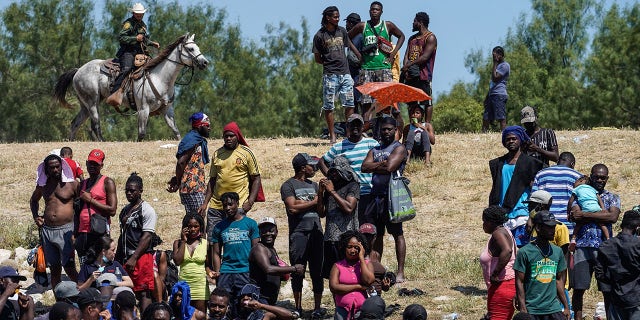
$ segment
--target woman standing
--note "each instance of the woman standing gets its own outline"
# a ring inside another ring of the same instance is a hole
[[[186,281],[191,290],[191,305],[200,311],[206,314],[206,302],[209,297],[209,289],[206,275],[207,271],[205,267],[207,252],[207,245],[206,241],[202,241],[202,233],[204,229],[204,220],[198,213],[188,213],[183,219],[180,239],[175,241],[173,245],[173,260],[175,264],[180,266],[179,279]]]
[[[517,248],[512,233],[502,225],[508,220],[506,209],[496,205],[484,209],[482,217],[484,232],[491,235],[487,243],[486,247],[480,255],[480,261],[483,272],[483,276],[488,289],[487,309],[489,319],[495,320],[502,319],[511,319],[514,313],[513,300],[516,294],[515,281],[515,273],[513,269]]]
[[[329,287],[334,296],[336,311],[334,319],[344,320],[353,318],[355,314],[359,311],[367,296],[366,291],[374,281],[373,269],[369,261],[364,258],[370,251],[369,246],[361,232],[349,230],[344,233],[340,239],[342,260],[335,263],[331,270],[329,282]]]

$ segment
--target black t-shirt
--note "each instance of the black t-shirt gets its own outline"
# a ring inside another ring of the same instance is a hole
[[[318,184],[310,180],[301,181],[293,178],[290,178],[281,185],[281,197],[283,201],[287,198],[293,196],[297,200],[312,201],[317,194]],[[316,229],[321,229],[320,219],[315,206],[304,212],[300,212],[296,214],[291,214],[287,212],[289,228],[289,233],[310,231]]]
[[[323,74],[328,74],[343,75],[350,74],[348,62],[345,49],[350,41],[346,30],[344,27],[338,26],[334,32],[329,31],[323,27],[315,34],[313,42],[313,53],[318,53],[321,55],[323,63]]]

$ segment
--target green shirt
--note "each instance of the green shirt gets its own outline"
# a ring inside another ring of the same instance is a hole
[[[121,31],[119,32],[118,39],[121,46],[123,52],[129,52],[139,54],[144,53],[141,44],[143,42],[145,47],[149,45],[152,41],[148,37],[146,24],[142,20],[138,21],[134,17],[130,17],[130,18],[124,21],[122,27]],[[137,42],[137,34],[144,34],[144,40],[141,42]]]
[[[547,247],[542,247],[542,251],[533,241],[518,250],[514,266],[514,270],[525,274],[524,282],[525,300],[528,313],[534,315],[544,315],[559,312],[563,310],[563,306],[557,296],[556,281],[556,274],[567,269],[566,262],[560,247],[551,244]]]
[[[369,54],[364,54],[362,58],[363,62],[361,66],[362,69],[371,70],[391,69],[391,64],[384,62],[387,56],[378,49],[377,49]],[[362,47],[371,44],[377,43],[377,38],[371,27],[368,21],[365,25],[363,32],[363,42]],[[380,22],[374,27],[378,35],[388,40],[391,39],[386,27],[386,23],[381,19]]]

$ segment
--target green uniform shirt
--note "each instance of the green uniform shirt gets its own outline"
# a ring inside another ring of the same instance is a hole
[[[121,46],[121,52],[128,52],[132,53],[139,54],[145,53],[141,46],[142,42],[146,48],[152,41],[148,37],[146,24],[142,20],[138,21],[134,17],[130,17],[130,18],[124,21],[121,31],[119,32],[118,39]],[[141,43],[136,40],[138,34],[144,34],[144,39]]]
[[[378,49],[377,49],[369,54],[363,54],[363,62],[361,66],[362,69],[371,70],[391,69],[391,65],[384,62],[387,56]],[[365,47],[366,45],[373,44],[377,43],[377,38],[372,29],[369,23],[365,23],[365,27],[363,31],[363,43],[362,47]],[[391,39],[386,27],[386,23],[381,19],[380,22],[374,27],[378,35],[388,40]]]

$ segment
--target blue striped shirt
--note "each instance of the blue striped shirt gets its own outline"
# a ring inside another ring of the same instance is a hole
[[[349,162],[356,175],[357,175],[360,186],[360,194],[363,195],[370,194],[372,186],[372,173],[362,173],[361,168],[363,162],[369,151],[380,144],[377,141],[371,138],[362,138],[359,142],[354,143],[347,139],[340,142],[335,143],[323,157],[324,160],[327,165],[333,161],[337,156],[344,156]]]
[[[556,165],[544,169],[538,172],[534,179],[532,191],[540,190],[544,190],[550,193],[553,199],[550,212],[553,213],[556,219],[562,222],[568,227],[571,236],[573,233],[574,224],[568,221],[567,212],[567,205],[573,191],[573,185],[576,180],[584,175],[573,169],[563,165]]]

